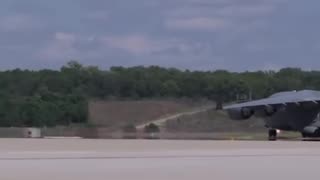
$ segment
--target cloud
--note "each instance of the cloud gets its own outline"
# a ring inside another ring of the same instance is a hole
[[[6,32],[30,30],[41,27],[41,24],[33,17],[29,15],[20,14],[17,14],[13,15],[0,17],[0,30],[2,31],[6,31]]]
[[[201,16],[212,17],[231,16],[235,16],[252,15],[252,16],[265,14],[271,13],[278,7],[286,1],[282,0],[240,0],[242,1],[234,0],[220,0],[222,1],[214,0],[209,1],[203,0],[196,0],[193,2],[189,0],[189,1],[184,0],[185,4],[171,8],[165,11],[165,15],[166,14],[170,16],[187,17]]]
[[[123,37],[120,36],[106,37],[102,39],[109,48],[113,48],[125,50],[131,53],[136,54],[146,53],[150,51],[154,50],[154,46],[152,42],[148,39],[145,37],[138,35],[132,35]]]
[[[56,32],[54,36],[55,40],[61,42],[69,44],[72,44],[76,39],[75,35],[73,33],[57,32]]]
[[[211,31],[215,31],[222,28],[226,27],[229,24],[225,20],[217,18],[199,17],[194,17],[194,18],[174,19],[169,19],[165,22],[165,26],[169,29],[178,30],[196,30]]]
[[[101,11],[96,11],[90,12],[87,14],[87,18],[93,20],[104,20],[102,21],[108,20],[110,15],[109,16],[109,12],[105,10],[106,11],[99,10]]]
[[[68,60],[75,58],[76,55],[78,55],[78,51],[75,47],[76,39],[77,41],[76,37],[73,33],[57,32],[56,31],[53,38],[46,46],[42,48],[37,52],[36,53],[36,57],[46,60]]]
[[[273,2],[261,0],[252,1],[248,0],[241,1],[239,4],[239,1],[233,0],[220,1],[220,0],[209,1],[205,0],[189,0],[182,6],[178,6],[170,9],[164,12],[164,16],[166,17],[164,24],[166,29],[173,30],[193,31],[222,32],[226,32],[226,29],[238,31],[237,29],[251,28],[253,24],[258,24],[253,22],[260,22],[259,24],[264,21],[268,16],[272,15],[278,6],[278,3],[273,3],[274,1],[278,2],[278,0],[270,0]]]
[[[185,43],[179,40],[175,39],[168,38],[164,39],[153,39],[145,35],[139,35],[135,34],[133,35],[115,36],[111,36],[103,37],[102,39],[103,43],[108,47],[106,48],[113,48],[123,50],[127,52],[135,55],[152,54],[172,51],[181,52],[188,50],[189,46]]]
[[[256,18],[258,16],[262,16],[270,14],[275,10],[275,6],[270,4],[260,4],[256,5],[237,5],[227,6],[216,11],[218,16],[231,17],[237,18],[246,17],[252,17]]]
[[[267,71],[278,71],[284,67],[276,64],[268,63],[264,63],[263,68],[262,66],[262,70]]]

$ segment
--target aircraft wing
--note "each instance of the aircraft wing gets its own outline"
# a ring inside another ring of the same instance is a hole
[[[272,106],[283,105],[294,104],[299,105],[300,103],[311,102],[317,104],[319,104],[320,102],[320,97],[270,97],[272,98],[268,98],[257,100],[241,103],[228,106],[224,107],[225,110],[238,108],[249,107],[257,108],[267,106]]]

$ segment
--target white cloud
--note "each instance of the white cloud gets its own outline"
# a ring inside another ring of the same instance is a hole
[[[193,17],[195,18],[174,19],[167,19],[166,23],[165,21],[165,25],[168,29],[181,30],[198,30],[211,31],[215,31],[218,29],[220,29],[225,27],[229,24],[225,20],[218,18],[198,17]]]
[[[41,49],[36,54],[36,56],[42,59],[49,60],[62,60],[73,59],[78,53],[77,49],[75,47],[76,37],[74,34],[70,33],[60,32],[55,32],[54,37],[46,46]]]
[[[263,68],[262,66],[262,70],[267,71],[278,71],[284,67],[276,64],[270,63],[264,63]]]
[[[56,38],[54,39],[60,42],[69,43],[73,43],[76,39],[75,35],[71,33],[60,32],[56,32],[54,37]]]
[[[207,57],[213,54],[212,46],[209,42],[195,41],[190,41],[183,39],[166,37],[160,38],[154,38],[144,35],[139,35],[135,34],[133,35],[115,36],[111,36],[105,37],[101,40],[105,46],[106,50],[112,51],[112,49],[116,49],[121,51],[130,55],[138,56],[143,58],[147,61],[150,61],[149,57],[153,57],[151,59],[156,59],[160,57],[166,59],[170,60],[174,59],[177,61],[182,60],[186,60],[188,56],[188,58],[194,57],[194,59],[205,56]]]
[[[109,12],[105,10],[106,11],[102,11],[103,10],[99,11],[95,11],[88,13],[87,17],[88,19],[97,20],[108,20],[109,18]]]
[[[181,52],[188,50],[188,45],[176,39],[153,39],[147,36],[141,35],[126,35],[124,36],[109,36],[102,38],[103,43],[109,48],[121,49],[132,54],[139,55],[145,54],[160,53],[160,52],[173,50]]]
[[[35,18],[28,15],[18,14],[16,14],[16,15],[0,17],[0,30],[5,31],[19,31],[32,29],[39,28],[41,25],[42,24],[35,19]]]
[[[159,56],[173,57],[182,56],[197,56],[201,54],[209,52],[209,45],[207,44],[196,42],[188,42],[181,39],[169,38],[152,38],[146,35],[132,34],[120,36],[107,36],[91,38],[85,36],[83,37],[72,33],[58,32],[53,35],[53,39],[49,41],[46,46],[37,51],[36,56],[38,58],[49,60],[62,61],[70,59],[85,58],[91,58],[98,57],[102,58],[110,52],[124,54],[142,57],[152,56],[155,58]],[[94,44],[96,48],[87,49],[87,46],[91,46]]]
[[[238,18],[240,17],[249,16],[254,17],[262,15],[266,15],[270,14],[274,11],[275,7],[273,5],[269,4],[260,4],[258,5],[244,5],[240,6],[240,5],[227,6],[216,11],[218,15],[223,16]]]
[[[209,17],[214,18],[212,17],[220,18],[225,16],[230,17],[247,16],[266,15],[272,13],[275,9],[281,5],[283,5],[285,1],[279,0],[243,0],[239,1],[237,0],[220,0],[222,1],[212,0],[208,1],[204,0],[195,0],[191,4],[190,1],[182,0],[185,2],[183,5],[177,6],[174,8],[170,8],[169,10],[165,11],[165,15],[172,17],[185,17],[189,18],[194,17]]]
[[[248,26],[248,24],[252,24],[252,21],[264,21],[264,18],[272,14],[276,10],[279,5],[278,1],[279,2],[283,2],[283,0],[269,0],[271,1],[260,0],[252,1],[244,0],[240,2],[236,0],[221,0],[223,1],[217,0],[189,0],[183,5],[179,6],[170,9],[164,12],[165,20],[165,27],[168,29],[180,30],[215,31],[223,29],[227,27],[236,27],[237,30],[241,26]]]
[[[121,36],[115,37],[117,36],[107,37],[103,38],[103,40],[108,47],[113,48],[122,49],[134,54],[137,54],[146,53],[150,51],[154,48],[154,44],[150,40],[145,37],[138,35],[130,35],[132,36],[128,36],[122,37]]]

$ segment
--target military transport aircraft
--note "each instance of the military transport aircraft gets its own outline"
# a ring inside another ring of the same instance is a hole
[[[277,130],[294,131],[302,132],[301,133],[303,137],[320,137],[320,91],[306,90],[302,90],[300,91],[295,91],[281,92],[274,94],[267,98],[263,99],[246,102],[232,105],[224,107],[224,108],[228,113],[231,119],[236,120],[244,120],[248,119],[253,116],[260,117],[264,119],[266,124],[266,127],[269,128],[269,140],[277,140]]]

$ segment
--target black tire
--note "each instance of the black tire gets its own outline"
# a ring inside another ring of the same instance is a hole
[[[277,139],[277,131],[274,129],[270,129],[268,135],[269,133],[269,139],[268,137],[269,141],[276,141]]]
[[[302,132],[301,134],[303,138],[307,138],[309,136],[307,134]]]

